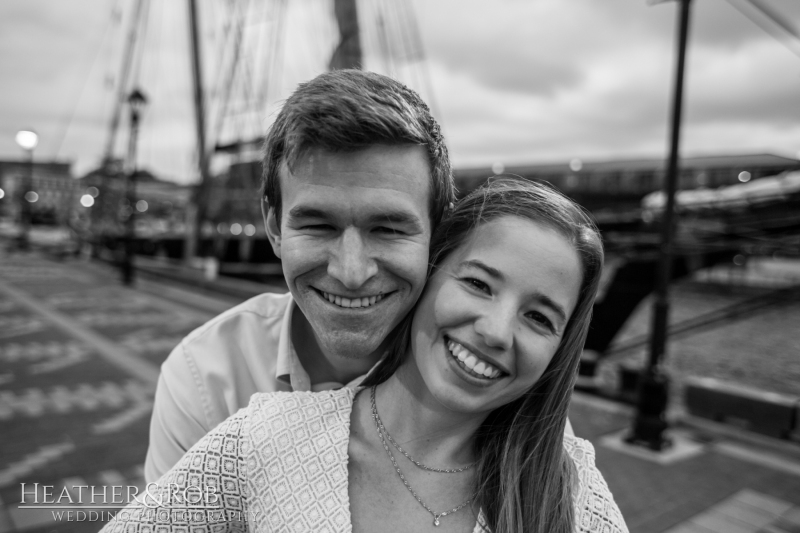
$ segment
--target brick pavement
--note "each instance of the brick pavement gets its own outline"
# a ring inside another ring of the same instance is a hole
[[[154,389],[160,363],[184,335],[233,303],[221,301],[215,309],[163,299],[147,292],[122,287],[114,270],[78,262],[57,262],[35,254],[0,256],[0,436],[0,532],[97,531],[100,523],[55,521],[50,510],[20,509],[22,483],[53,486],[53,494],[58,495],[63,487],[82,486],[143,486],[142,464],[145,456]]]
[[[171,286],[154,287],[143,282],[136,291],[120,287],[115,271],[76,262],[60,263],[34,256],[0,256],[0,494],[0,533],[65,531],[84,532],[99,530],[99,522],[55,520],[50,511],[19,509],[20,483],[52,485],[55,496],[65,487],[74,492],[73,486],[143,486],[142,471],[153,391],[152,374],[181,336],[234,302],[221,298],[195,296],[167,300],[162,297],[179,290]],[[705,533],[788,533],[800,531],[800,448],[777,447],[682,426],[675,431],[697,444],[700,452],[664,465],[605,446],[603,439],[629,426],[631,418],[630,408],[583,394],[576,394],[570,415],[577,434],[594,442],[599,466],[609,484],[632,532]],[[63,324],[71,324],[81,330],[70,332]],[[140,365],[125,364],[129,358]]]
[[[603,437],[629,428],[633,415],[633,408],[577,392],[573,400],[570,417],[577,435],[590,440],[596,448],[597,463],[622,511],[631,532],[642,533],[793,533],[800,532],[800,445],[749,436],[744,433],[721,434],[707,429],[697,429],[678,422],[673,432],[683,440],[701,445],[699,454],[667,464],[662,464],[622,452],[603,443]],[[762,521],[728,516],[737,505],[751,505],[754,513],[763,515]],[[758,501],[780,503],[777,508],[766,504],[759,509]],[[751,504],[742,504],[741,499]]]

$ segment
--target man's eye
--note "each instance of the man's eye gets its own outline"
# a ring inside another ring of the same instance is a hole
[[[324,224],[309,224],[301,227],[302,230],[315,231],[325,231],[333,229],[332,225]]]
[[[372,231],[379,233],[387,235],[394,235],[401,236],[406,234],[404,232],[392,227],[378,226]]]

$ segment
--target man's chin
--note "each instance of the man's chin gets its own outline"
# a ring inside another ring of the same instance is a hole
[[[331,335],[318,335],[318,341],[321,345],[321,348],[329,355],[349,360],[363,360],[375,356],[379,357],[383,353],[378,353],[382,348],[382,344],[385,336],[377,337],[373,334],[368,335],[338,331]]]

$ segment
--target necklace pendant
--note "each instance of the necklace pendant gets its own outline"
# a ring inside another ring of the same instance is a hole
[[[439,526],[440,524],[439,517],[435,515],[434,518],[434,523],[433,521],[434,526]]]

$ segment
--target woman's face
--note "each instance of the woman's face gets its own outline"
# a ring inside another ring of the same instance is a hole
[[[550,228],[520,217],[506,216],[481,225],[443,262],[426,287],[412,322],[412,339],[413,359],[427,388],[437,401],[450,410],[467,413],[486,413],[519,397],[534,385],[541,376],[558,348],[568,321],[577,303],[582,277],[582,270],[578,254],[566,239]]]

